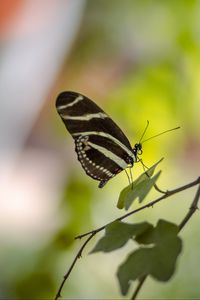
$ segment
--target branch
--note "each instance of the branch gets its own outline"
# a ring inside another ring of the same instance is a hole
[[[139,282],[132,296],[131,300],[135,300],[144,283],[147,277],[147,275],[144,275],[139,281]]]
[[[179,230],[180,232],[183,228],[185,226],[192,216],[196,211],[197,209],[198,211],[198,204],[200,197],[200,183],[196,193],[193,201],[190,207],[188,212],[182,221],[179,226]]]
[[[61,296],[61,292],[66,280],[67,280],[67,279],[72,271],[72,269],[73,269],[76,262],[82,255],[82,253],[84,249],[88,243],[93,237],[96,234],[91,234],[84,243],[78,252],[73,261],[70,267],[67,272],[64,276],[57,293],[55,299],[56,300],[60,298]]]
[[[200,177],[194,181],[190,183],[173,190],[169,191],[168,191],[162,196],[154,200],[143,206],[128,213],[103,226],[91,231],[81,235],[80,235],[74,238],[76,239],[80,239],[84,237],[89,235],[89,236],[80,249],[74,259],[70,267],[67,272],[64,276],[57,293],[55,299],[56,300],[58,300],[61,296],[61,292],[63,287],[65,283],[72,271],[77,261],[81,256],[84,249],[89,242],[93,237],[95,235],[99,232],[105,229],[106,226],[115,221],[119,221],[124,219],[128,217],[133,214],[150,207],[153,207],[153,205],[175,194],[190,188],[198,184],[200,184]],[[180,230],[181,230],[191,217],[194,212],[195,212],[197,208],[197,203],[199,199],[200,189],[199,187],[198,192],[198,196],[196,196],[197,200],[192,202],[191,210],[180,224]],[[133,295],[132,300],[135,300],[134,295],[136,297],[140,290],[146,278],[146,276],[144,276],[140,281]]]
[[[169,191],[168,191],[163,195],[155,200],[150,202],[149,203],[122,216],[118,218],[111,222],[110,222],[103,226],[96,229],[80,235],[75,237],[75,239],[80,239],[86,236],[91,234],[95,234],[105,229],[106,226],[115,221],[120,221],[134,214],[147,208],[152,207],[157,203],[175,194],[190,188],[200,183],[200,177],[194,181],[190,183],[176,189]]]
[[[179,232],[180,232],[190,219],[194,213],[198,210],[198,203],[200,199],[200,183],[199,181],[199,186],[195,195],[194,200],[193,200],[188,212],[179,225]],[[143,277],[139,282],[135,290],[131,299],[131,300],[135,300],[145,281],[147,277],[148,276],[143,276]]]

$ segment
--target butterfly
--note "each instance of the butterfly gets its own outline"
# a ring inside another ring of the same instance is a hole
[[[98,187],[101,188],[112,178],[119,173],[127,168],[131,168],[137,160],[137,155],[142,153],[142,143],[137,143],[132,149],[130,142],[122,131],[114,121],[97,105],[91,100],[85,96],[79,93],[70,91],[66,91],[59,94],[56,100],[56,109],[70,134],[72,135],[75,143],[75,149],[78,159],[86,173],[88,175],[94,179],[100,181]]]

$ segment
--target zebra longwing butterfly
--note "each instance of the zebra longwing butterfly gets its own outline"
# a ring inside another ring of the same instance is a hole
[[[132,166],[137,159],[137,155],[141,150],[142,146],[141,143],[135,144],[134,148],[131,147],[130,143],[125,135],[122,131],[108,115],[90,99],[83,95],[75,92],[67,91],[58,95],[56,102],[56,107],[59,114],[67,129],[72,136],[75,142],[75,150],[81,164],[87,175],[88,175],[94,179],[100,181],[99,188],[101,188],[112,178],[120,172],[125,169]]]

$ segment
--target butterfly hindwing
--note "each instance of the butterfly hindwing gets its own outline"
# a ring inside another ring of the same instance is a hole
[[[132,151],[129,141],[121,130],[104,111],[88,98],[78,93],[72,92],[63,92],[58,97],[56,103],[56,107],[66,127],[74,139],[75,141],[75,149],[77,153],[78,159],[80,161],[83,168],[90,177],[100,181],[100,188],[110,179],[122,170],[126,168],[129,164],[133,164],[135,157]]]
[[[79,138],[75,139],[75,149],[77,153],[78,159],[80,162],[83,168],[87,174],[88,175],[94,179],[104,183],[104,184],[110,179],[123,170],[123,167],[119,165],[120,163],[117,164],[113,159],[109,158],[109,152],[105,153],[105,149],[103,154],[100,150],[102,149],[101,148],[99,149],[96,145],[96,144],[90,142],[92,136],[79,136]],[[122,165],[126,163],[122,160],[120,160]],[[110,153],[110,158],[112,154],[113,153]]]

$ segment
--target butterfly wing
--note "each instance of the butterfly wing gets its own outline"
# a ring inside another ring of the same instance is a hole
[[[78,159],[80,161],[83,168],[88,175],[93,178],[100,181],[100,188],[111,178],[131,164],[136,160],[130,144],[128,140],[122,131],[104,111],[88,98],[78,93],[72,92],[63,92],[58,97],[56,101],[56,108],[66,127],[74,139],[75,143],[75,149],[77,153]]]

